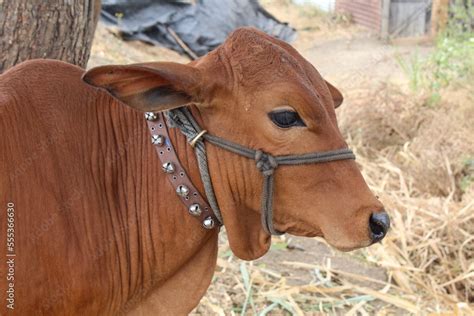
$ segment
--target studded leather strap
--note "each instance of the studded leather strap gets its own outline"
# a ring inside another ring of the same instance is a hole
[[[171,142],[165,117],[162,113],[156,113],[146,112],[145,116],[151,136],[151,141],[155,148],[162,166],[162,170],[166,175],[170,183],[175,190],[177,195],[185,206],[189,213],[199,220],[204,228],[209,229],[216,227],[219,222],[213,213],[211,208],[203,197],[193,184],[179,160]]]

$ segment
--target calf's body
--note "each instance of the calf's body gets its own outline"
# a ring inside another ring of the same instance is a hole
[[[22,64],[0,76],[0,136],[1,159],[0,170],[1,236],[6,236],[7,204],[14,203],[15,257],[7,257],[14,260],[14,310],[8,310],[5,303],[7,292],[5,254],[2,250],[2,265],[0,278],[1,314],[11,311],[15,315],[90,315],[143,314],[176,315],[188,313],[198,302],[209,285],[215,265],[217,249],[217,230],[205,231],[194,218],[185,215],[185,210],[164,176],[155,150],[151,144],[143,114],[121,105],[105,93],[89,86],[81,81],[83,70],[61,62],[39,60]],[[181,134],[172,129],[171,136],[179,157],[195,184],[202,190],[192,151]]]
[[[201,126],[211,134],[266,154],[269,163],[276,167],[270,156],[302,155],[343,149],[347,146],[338,128],[334,109],[342,103],[342,96],[337,89],[323,79],[314,67],[289,45],[254,29],[244,28],[236,31],[216,50],[187,65],[161,62],[120,66],[103,66],[88,71],[84,76],[81,69],[60,62],[40,60],[21,64],[0,76],[0,170],[1,236],[14,232],[14,247],[10,249],[14,263],[6,273],[2,266],[0,280],[14,276],[14,311],[21,315],[95,315],[138,314],[179,315],[188,313],[199,301],[209,284],[216,261],[218,229],[206,230],[183,207],[162,171],[142,114],[134,110],[158,112],[192,104],[191,110]],[[270,218],[276,231],[303,236],[321,236],[337,249],[350,250],[369,245],[382,239],[389,228],[389,220],[382,205],[370,191],[353,159],[345,159],[315,164],[280,166],[273,176],[275,194]],[[206,143],[211,180],[232,251],[240,258],[250,260],[260,257],[268,251],[272,239],[260,222],[262,189],[261,158],[250,159]],[[184,168],[203,195],[203,189],[193,150],[177,130],[172,128],[170,139]],[[12,286],[2,281],[0,285],[1,300],[10,299]],[[2,315],[9,308],[2,305]]]

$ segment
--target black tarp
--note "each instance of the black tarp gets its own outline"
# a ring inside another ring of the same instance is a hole
[[[161,45],[182,53],[186,53],[179,41],[182,40],[197,56],[202,56],[222,43],[230,32],[241,26],[254,26],[269,34],[286,41],[292,41],[296,35],[295,30],[286,24],[279,21],[258,4],[258,0],[199,0],[195,1],[175,0],[102,0],[102,20],[109,24],[119,28],[122,37],[126,40],[139,40],[156,45]]]

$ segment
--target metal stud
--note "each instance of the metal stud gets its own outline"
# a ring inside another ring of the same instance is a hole
[[[188,196],[189,192],[190,191],[188,187],[184,185],[179,185],[176,189],[176,193],[181,196],[184,197]]]
[[[145,115],[145,119],[149,121],[153,121],[157,119],[157,115],[155,113],[151,112],[146,112]]]
[[[213,219],[211,218],[213,217],[206,217],[203,222],[202,224],[205,229],[211,229],[213,228],[215,224]]]
[[[165,140],[163,136],[161,135],[152,135],[151,140],[152,144],[156,145],[161,146],[164,144],[164,140]]]
[[[189,213],[194,216],[200,216],[202,211],[201,210],[200,205],[196,203],[194,204],[192,204],[189,208]]]
[[[170,174],[174,173],[175,169],[174,164],[171,162],[165,162],[162,166],[162,170],[166,173]]]

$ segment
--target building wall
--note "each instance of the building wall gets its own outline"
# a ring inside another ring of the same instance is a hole
[[[381,29],[382,5],[382,0],[336,0],[336,12],[346,13],[350,14],[354,22],[361,25],[365,26],[379,33]]]
[[[431,12],[431,1],[425,0],[392,0],[390,4],[389,23],[389,34],[393,36],[402,37],[407,37],[422,36],[428,32],[430,24]]]

